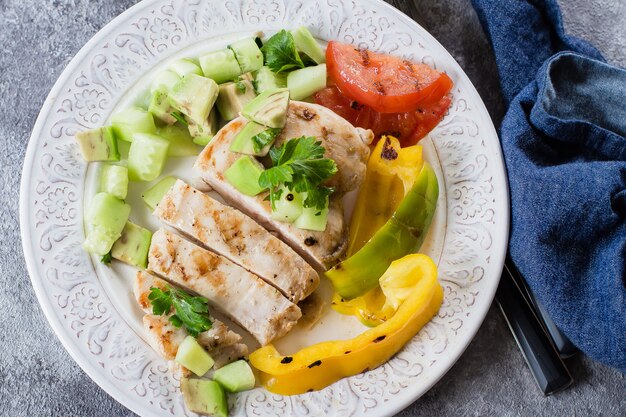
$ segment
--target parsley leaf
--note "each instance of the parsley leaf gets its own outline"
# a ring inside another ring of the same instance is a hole
[[[112,255],[110,250],[108,253],[102,256],[100,262],[106,265],[110,265],[112,261]]]
[[[321,184],[338,172],[336,164],[333,160],[323,157],[325,150],[315,138],[302,136],[285,142],[279,147],[272,147],[268,153],[274,166],[263,171],[259,179],[259,185],[270,190],[269,198],[273,208],[280,197],[281,190],[278,188],[284,185],[290,190],[300,193],[307,192],[307,197],[303,203],[304,207],[314,207],[321,210],[326,207],[328,198],[334,190]]]
[[[187,332],[194,337],[201,333],[210,329],[212,324],[208,309],[208,302],[206,298],[200,297],[195,297],[181,290],[170,287],[163,289],[151,287],[149,296],[148,297],[152,304],[153,315],[162,315],[169,314],[173,307],[175,312],[169,319],[172,324],[176,327],[184,326]]]
[[[246,84],[240,79],[239,79],[235,81],[235,86],[240,93],[244,94],[246,91]]]
[[[273,72],[278,73],[297,68],[303,68],[304,64],[301,59],[296,49],[295,42],[292,34],[283,29],[267,40],[261,49],[265,58],[265,65],[269,67]]]
[[[255,152],[259,152],[275,139],[277,135],[283,130],[279,128],[269,128],[251,138],[253,144],[253,148]]]

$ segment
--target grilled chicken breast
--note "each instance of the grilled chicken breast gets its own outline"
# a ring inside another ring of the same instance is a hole
[[[249,271],[257,275],[276,288],[292,302],[297,303],[313,292],[319,284],[319,278],[315,270],[285,243],[267,231],[252,219],[236,209],[226,206],[179,180],[162,199],[154,213],[165,224],[176,229],[202,246],[225,257]]]
[[[324,107],[313,104],[291,101],[289,107],[286,126],[277,139],[276,144],[301,136],[313,136],[320,140],[326,150],[325,156],[336,161],[339,171],[327,184],[336,190],[331,197],[326,230],[322,232],[301,230],[289,223],[272,220],[270,203],[265,200],[267,193],[262,193],[253,197],[244,195],[224,179],[224,172],[241,156],[229,150],[232,140],[248,121],[242,117],[236,118],[220,130],[199,156],[194,166],[196,172],[200,179],[217,192],[230,204],[236,207],[257,221],[265,228],[276,233],[289,245],[317,269],[325,270],[336,264],[343,255],[347,246],[347,232],[343,214],[342,196],[347,192],[357,188],[364,177],[369,150],[367,145],[373,138],[372,132],[353,127],[350,123]]]
[[[248,331],[263,345],[288,332],[301,316],[300,309],[288,300],[277,290],[258,277],[223,257],[191,243],[168,231],[160,229],[153,236],[149,254],[149,270],[171,282],[208,299],[210,304],[230,317]]]
[[[174,360],[181,343],[188,335],[184,328],[177,328],[169,320],[171,314],[163,315],[157,315],[151,314],[151,304],[149,298],[150,288],[154,287],[164,289],[168,285],[165,281],[141,270],[136,276],[134,284],[134,292],[136,299],[143,310],[147,313],[143,318],[143,324],[149,343],[154,350],[167,360]],[[211,329],[198,335],[198,341],[210,354],[215,361],[215,367],[218,368],[242,357],[248,353],[247,346],[241,342],[241,336],[228,329],[222,322],[213,318],[213,324]]]

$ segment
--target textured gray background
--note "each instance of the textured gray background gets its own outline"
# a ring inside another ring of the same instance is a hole
[[[88,39],[113,18],[135,2],[131,0],[0,0],[0,140],[0,338],[0,416],[128,416],[133,415],[105,393],[82,372],[65,351],[48,325],[38,305],[25,268],[19,237],[18,212],[19,177],[26,145],[37,114],[49,90],[69,61]],[[624,416],[626,408],[626,379],[622,374],[580,356],[568,361],[576,381],[573,388],[547,399],[538,390],[499,312],[493,306],[481,329],[461,359],[435,387],[404,412],[401,416],[529,415],[562,416]],[[476,85],[498,125],[503,112],[492,55],[469,0],[429,0],[401,1],[391,2],[412,16],[436,37],[455,57]],[[603,51],[610,62],[626,67],[626,0],[561,0],[567,29],[572,33],[591,41]]]

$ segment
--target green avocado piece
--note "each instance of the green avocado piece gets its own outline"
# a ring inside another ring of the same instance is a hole
[[[127,222],[122,231],[120,237],[113,245],[111,251],[111,256],[115,259],[119,260],[127,264],[144,269],[147,267],[148,258],[148,254],[152,236],[152,232],[133,223]]]
[[[243,116],[248,119],[268,127],[277,128],[283,128],[286,122],[286,118],[289,101],[289,97],[290,91],[286,88],[280,88],[282,89],[267,90],[258,95],[257,97],[245,105],[241,112]]]
[[[172,176],[168,176],[163,178],[158,182],[143,192],[142,198],[148,207],[153,211],[157,208],[156,207],[166,194],[172,187],[177,180],[178,179]]]
[[[236,82],[230,82],[219,85],[219,92],[216,105],[222,118],[226,121],[229,121],[237,117],[245,105],[256,97],[255,91],[252,83],[247,80],[240,80]]]
[[[185,115],[188,120],[196,124],[202,124],[207,120],[210,112],[217,98],[219,89],[217,84],[212,79],[194,74],[188,74],[175,85],[169,95],[171,104],[175,109]]]
[[[280,128],[268,128],[268,127],[255,122],[249,121],[239,132],[231,144],[230,151],[249,155],[260,156],[265,156],[268,152],[281,130]]]
[[[228,417],[228,402],[225,392],[218,382],[205,379],[187,378],[182,378],[180,384],[186,408],[190,411],[200,414],[221,417]]]
[[[254,196],[266,190],[259,185],[259,178],[264,169],[263,165],[253,157],[246,155],[244,155],[232,164],[224,173],[226,180],[238,190],[245,195]]]
[[[172,114],[174,110],[170,102],[169,95],[166,91],[158,90],[153,93],[148,109],[148,110],[153,116],[156,119],[162,123],[168,125],[173,125],[177,120]]]
[[[205,146],[211,140],[218,130],[218,121],[219,117],[216,109],[213,109],[206,120],[201,123],[196,123],[187,117],[188,129],[193,141],[196,145]]]
[[[80,151],[84,159],[89,162],[94,161],[119,161],[120,157],[116,138],[111,127],[103,127],[97,129],[79,132],[75,135],[75,139],[79,145]]]

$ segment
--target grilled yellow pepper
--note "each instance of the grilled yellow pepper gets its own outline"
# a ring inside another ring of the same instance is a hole
[[[350,340],[322,342],[305,348],[290,356],[282,356],[273,345],[267,345],[250,354],[250,362],[259,372],[261,382],[270,391],[278,394],[293,395],[324,388],[340,379],[373,369],[384,363],[394,355],[436,314],[442,302],[443,292],[437,280],[437,267],[428,256],[420,254],[412,254],[394,262],[391,267],[398,271],[404,271],[407,280],[412,281],[410,292],[406,298],[402,301],[396,313],[382,324]]]
[[[358,203],[351,247],[355,252],[347,259],[324,274],[331,280],[337,293],[345,300],[350,300],[378,287],[379,279],[393,261],[419,249],[425,237],[433,217],[438,196],[438,182],[433,169],[421,159],[421,147],[417,146],[401,149],[396,138],[386,137],[376,149],[369,161],[365,187],[359,196],[366,195],[363,200]],[[379,208],[386,205],[384,187],[390,190],[392,200],[385,212]],[[417,163],[417,168],[411,166],[410,162]],[[375,209],[370,214],[369,204]],[[396,160],[400,165],[395,166]],[[398,191],[402,187],[402,194]],[[403,197],[398,204],[399,197]]]

